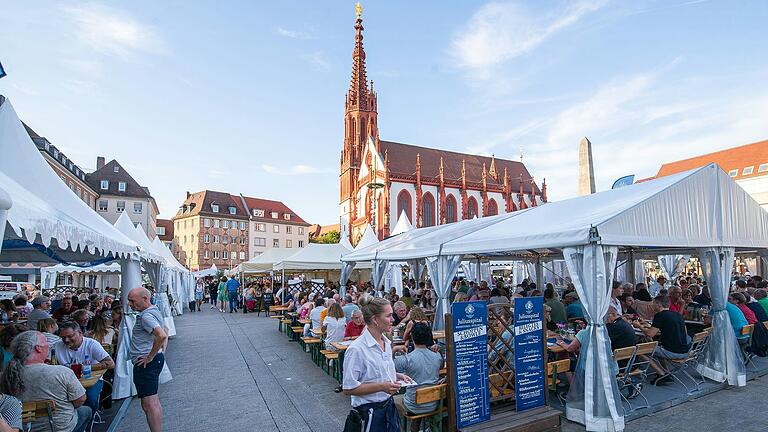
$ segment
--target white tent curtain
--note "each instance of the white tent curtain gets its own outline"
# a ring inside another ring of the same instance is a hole
[[[690,258],[690,255],[662,255],[657,257],[659,265],[667,280],[671,282],[681,274]]]
[[[764,249],[758,250],[758,254],[761,260],[761,275],[764,279],[768,279],[768,250]]]
[[[403,292],[402,273],[402,264],[390,263],[387,267],[385,274],[385,287],[387,290],[394,287],[398,296],[402,296]]]
[[[433,288],[437,297],[437,302],[433,325],[433,330],[441,330],[445,328],[444,315],[449,309],[449,298],[451,290],[451,284],[460,266],[462,257],[459,255],[451,255],[449,256],[439,256],[426,258],[426,262]]]
[[[414,259],[412,260],[408,260],[407,263],[409,267],[409,277],[412,278],[416,281],[416,287],[419,283],[423,278],[424,272],[426,265],[423,259]]]
[[[346,294],[346,283],[355,267],[357,263],[355,262],[347,262],[341,261],[341,269],[339,282],[340,284],[340,296],[343,298]]]
[[[529,282],[536,282],[537,278],[536,265],[537,264],[533,261],[526,262],[527,277]]]
[[[747,268],[747,270],[750,274],[751,275],[757,275],[757,259],[754,257],[747,257],[749,258],[744,258],[744,261]]]
[[[526,276],[526,263],[519,261],[515,261],[513,268],[513,283],[516,285],[521,284],[523,280]]]
[[[0,227],[2,227],[3,231],[5,230],[8,212],[12,205],[12,200],[9,194],[5,190],[0,187]],[[0,254],[2,251],[2,243],[0,240]]]
[[[128,304],[128,291],[133,288],[141,285],[141,267],[140,262],[136,256],[128,259],[121,259],[120,261],[123,284],[121,288],[121,303],[123,306],[123,316],[115,361],[115,365],[113,389],[113,399],[121,399],[135,395],[136,393],[132,378],[132,364],[128,355],[133,325],[135,322],[135,318]]]
[[[383,260],[373,260],[371,264],[372,264],[372,274],[371,274],[373,286],[375,293],[379,293],[384,281],[385,274],[388,262]]]
[[[550,283],[554,284],[556,280],[557,275],[555,271],[555,265],[554,261],[542,262],[542,266],[544,273],[543,277],[545,284]],[[538,288],[543,290],[543,287],[538,287]]]
[[[696,369],[704,376],[718,382],[727,381],[729,385],[746,386],[746,377],[745,368],[742,362],[738,343],[726,309],[734,260],[734,248],[720,248],[705,248],[699,249],[699,255],[705,278],[708,284],[713,307],[710,313],[712,319],[713,331],[703,355],[703,360]]]
[[[645,265],[644,261],[641,259],[635,259],[634,271],[635,273],[635,283],[647,283],[647,277]]]
[[[480,273],[481,281],[485,281],[491,286],[493,286],[493,282],[490,261],[484,260],[480,262]]]
[[[566,407],[566,414],[568,419],[585,425],[588,431],[612,432],[624,430],[624,421],[619,392],[610,364],[612,357],[610,342],[604,321],[609,306],[612,275],[617,258],[618,248],[614,246],[605,246],[597,244],[564,248],[563,253],[575,287],[582,302],[587,323],[587,337],[581,347],[574,380],[569,391]]]

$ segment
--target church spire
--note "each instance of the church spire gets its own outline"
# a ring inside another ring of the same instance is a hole
[[[363,44],[362,5],[358,2],[356,6],[355,39],[355,44],[352,55],[353,61],[352,73],[350,85],[347,96],[347,109],[356,109],[364,111],[375,111],[376,107],[375,94],[372,88],[372,82],[369,90],[367,78],[365,62],[366,56]]]

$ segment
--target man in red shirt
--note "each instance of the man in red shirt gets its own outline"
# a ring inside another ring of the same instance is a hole
[[[352,318],[346,325],[344,340],[349,340],[357,337],[361,334],[365,327],[362,311],[357,310],[352,313]]]

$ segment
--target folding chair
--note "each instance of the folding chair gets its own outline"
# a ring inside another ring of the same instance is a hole
[[[658,342],[654,341],[638,344],[636,345],[636,349],[628,375],[636,391],[644,400],[646,405],[643,407],[637,407],[632,410],[636,410],[650,407],[649,401],[642,391],[644,383],[648,377],[648,371],[651,367],[652,357],[658,345]]]
[[[687,368],[696,366],[709,338],[709,333],[705,331],[694,335],[686,358],[682,359],[666,359],[662,367],[667,372],[678,382],[685,387],[688,395],[701,390],[699,385],[704,383],[704,380],[700,381],[696,380],[692,375],[687,372]],[[675,374],[682,372],[694,383],[695,387],[693,391]]]
[[[621,348],[613,350],[613,356],[618,365],[618,371],[616,378],[619,392],[622,398],[629,406],[630,412],[634,410],[629,399],[634,397],[638,394],[637,389],[633,382],[632,377],[629,373],[632,369],[635,356],[637,349],[636,345],[629,347]]]
[[[33,401],[23,402],[22,407],[22,428],[27,431],[31,430],[32,423],[39,418],[47,417],[51,432],[54,432],[53,415],[55,412],[55,401],[51,400],[43,400],[39,401]]]
[[[558,377],[560,373],[568,372],[570,368],[570,359],[567,358],[562,360],[548,362],[546,367],[547,373],[547,380],[550,391],[554,392],[560,402],[564,407],[565,403],[565,399],[564,395],[558,392],[558,385],[560,381]]]
[[[752,360],[751,354],[748,350],[752,344],[752,338],[754,331],[755,324],[750,324],[742,328],[741,335],[747,337],[739,340],[739,345],[745,367],[751,364],[754,369],[757,370],[757,368]]]

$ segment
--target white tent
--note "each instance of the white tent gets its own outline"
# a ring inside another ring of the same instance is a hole
[[[610,346],[605,328],[600,325],[606,315],[613,271],[619,250],[646,255],[693,252],[700,256],[715,306],[713,316],[714,332],[699,371],[706,377],[736,385],[745,385],[744,365],[740,361],[737,342],[724,309],[735,250],[768,249],[768,214],[741,188],[716,165],[712,164],[695,170],[626,187],[531,208],[513,213],[442,226],[426,234],[414,235],[405,242],[398,237],[381,242],[378,246],[346,255],[344,259],[402,260],[426,257],[431,278],[442,304],[462,258],[469,256],[491,256],[520,257],[542,254],[563,257],[586,311],[589,337],[583,344],[574,384],[571,389],[567,406],[568,418],[587,425],[588,430],[623,430],[624,422],[614,376],[602,372],[609,370]]]
[[[398,220],[391,234],[393,236],[415,229],[407,217],[405,210],[402,210],[398,218]]]
[[[57,274],[70,274],[77,275],[81,274],[92,275],[97,275],[102,277],[101,286],[90,288],[106,288],[107,286],[118,288],[120,285],[120,278],[121,266],[117,262],[108,264],[100,264],[92,266],[82,266],[58,264],[53,266],[45,267],[40,268],[41,276],[41,288],[45,291],[56,287]]]
[[[364,231],[363,235],[358,243],[355,247],[355,250],[360,249],[374,245],[379,243],[379,240],[373,229],[369,224]]]
[[[292,270],[341,270],[341,259],[343,255],[351,252],[340,244],[324,244],[310,243],[305,247],[296,251],[294,254],[274,264],[273,268],[275,271]]]
[[[254,273],[269,273],[273,271],[274,264],[283,260],[296,253],[296,249],[278,248],[272,248],[261,254],[246,262],[240,264],[234,269],[234,273],[241,273],[245,274]]]
[[[203,277],[212,276],[216,277],[218,273],[218,269],[214,263],[210,268],[196,271],[197,272],[193,272],[194,277],[198,278]]]

